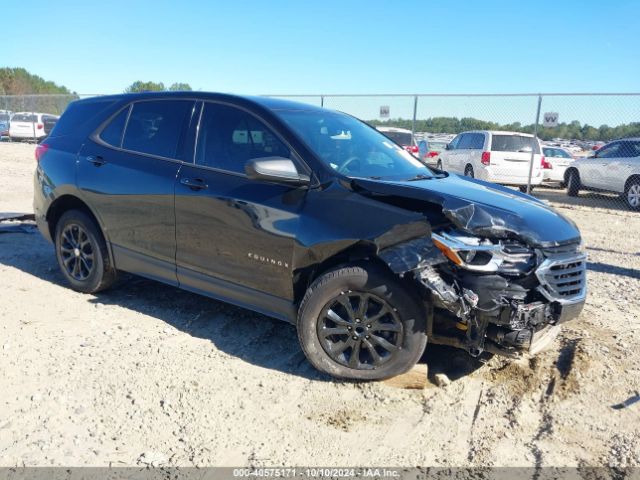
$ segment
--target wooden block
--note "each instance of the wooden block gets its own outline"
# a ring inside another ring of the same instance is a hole
[[[383,381],[384,384],[397,388],[410,389],[423,389],[429,386],[433,386],[428,379],[428,365],[423,363],[419,364],[416,364],[410,371]]]

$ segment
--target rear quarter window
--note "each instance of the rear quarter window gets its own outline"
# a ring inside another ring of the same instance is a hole
[[[103,100],[105,101],[76,102],[72,102],[67,108],[57,122],[51,133],[51,137],[69,135],[75,133],[79,133],[84,125],[109,106],[113,104],[114,100]]]
[[[99,138],[106,143],[112,146],[121,147],[123,133],[128,115],[130,110],[130,105],[119,112],[104,128],[99,135]]]

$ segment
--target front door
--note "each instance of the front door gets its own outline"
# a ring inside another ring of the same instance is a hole
[[[249,180],[243,170],[249,159],[265,157],[291,157],[290,149],[260,120],[245,110],[224,104],[206,102],[202,113],[197,142],[194,165],[183,165],[176,182],[175,193],[177,253],[176,259],[179,282],[182,286],[241,304],[237,299],[257,294],[261,299],[253,299],[253,304],[259,304],[265,294],[282,299],[292,300],[292,261],[300,213],[307,191],[289,186]]]

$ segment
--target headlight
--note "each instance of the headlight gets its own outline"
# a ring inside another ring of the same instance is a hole
[[[529,273],[535,265],[535,253],[530,249],[521,243],[508,241],[494,243],[490,240],[466,235],[459,232],[442,233],[432,233],[432,240],[435,246],[452,262],[458,266],[472,271],[483,272],[499,272],[514,275]]]

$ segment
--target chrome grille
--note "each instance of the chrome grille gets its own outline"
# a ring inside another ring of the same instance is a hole
[[[545,258],[536,271],[536,275],[540,283],[539,291],[550,301],[557,301],[561,303],[573,303],[584,300],[586,296],[586,254],[582,253],[553,253],[543,252]]]

